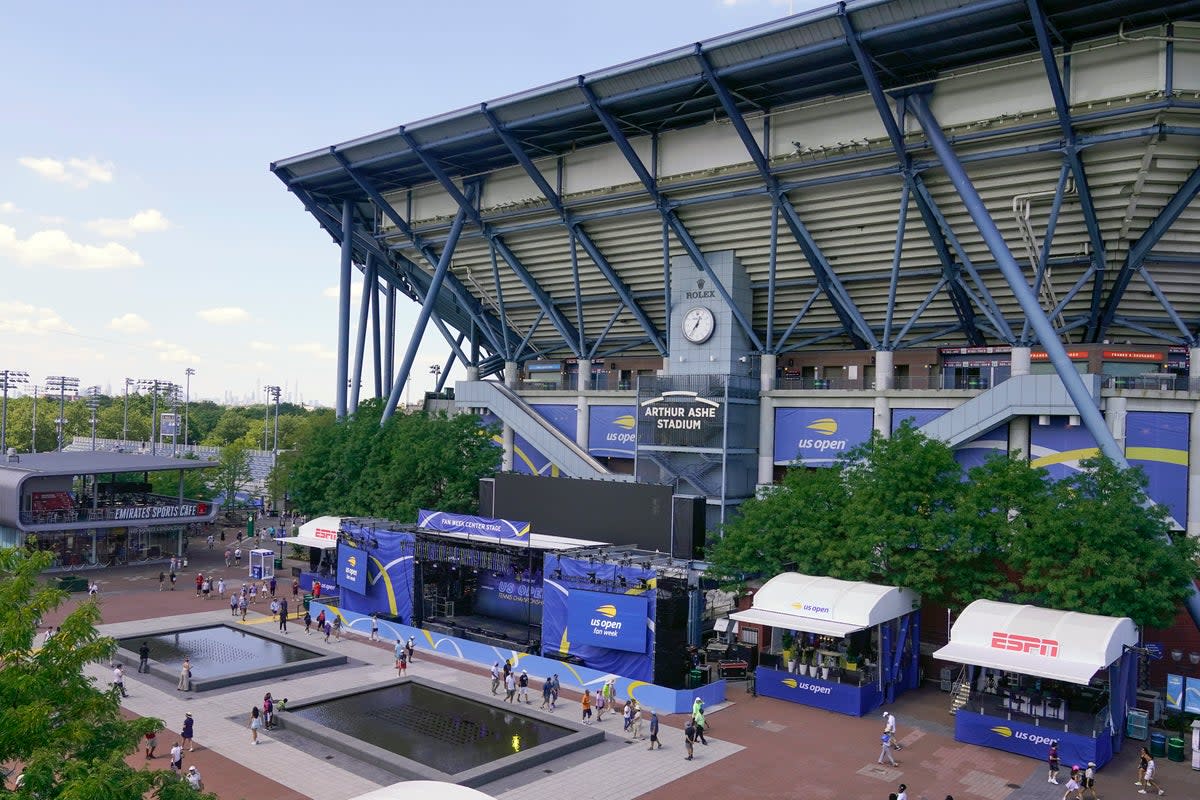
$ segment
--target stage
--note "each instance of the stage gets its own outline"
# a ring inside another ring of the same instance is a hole
[[[498,618],[472,614],[466,614],[450,617],[435,617],[425,619],[423,627],[431,631],[504,649],[520,650],[531,653],[537,653],[540,646],[541,625],[535,622],[531,625],[521,624]]]

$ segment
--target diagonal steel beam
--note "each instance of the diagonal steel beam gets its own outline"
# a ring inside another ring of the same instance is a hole
[[[378,291],[376,257],[368,254],[364,271],[364,280],[360,295],[360,303],[355,352],[353,362],[353,376],[350,387],[349,410],[357,411],[359,403],[369,315],[371,307],[378,305],[377,295]]]
[[[406,129],[402,127],[396,132],[459,207],[480,230],[487,239],[494,243],[497,251],[521,281],[557,330],[570,345],[573,352],[578,356],[583,354],[577,352],[579,335],[575,328],[555,305],[550,295],[546,292],[499,235],[483,219],[477,208],[463,193],[446,172]]]
[[[505,128],[487,105],[483,104],[480,109],[494,131],[556,211],[564,224],[584,249],[621,300],[651,339],[661,355],[667,355],[667,346],[661,334],[649,316],[633,297],[631,291],[578,220],[565,207],[560,196],[545,178],[513,134]]]
[[[1093,266],[1095,270],[1091,303],[1092,322],[1085,337],[1087,341],[1095,341],[1100,328],[1102,295],[1105,279],[1106,256],[1104,243],[1096,211],[1081,158],[1068,100],[1051,41],[1049,27],[1038,0],[1026,0],[1026,5],[1034,28],[1039,50],[1064,139],[1064,159],[1070,166],[1076,185],[1081,209],[1090,241]]]
[[[697,45],[694,50],[694,55],[709,86],[716,95],[753,162],[774,203],[782,212],[787,225],[830,301],[831,305],[850,338],[858,345],[877,349],[879,345],[874,333],[842,284],[836,273],[781,188],[759,144],[750,130],[730,91],[719,79],[701,48]]]
[[[709,265],[699,246],[678,216],[674,208],[661,193],[654,178],[647,169],[612,115],[603,107],[591,87],[580,77],[577,84],[594,113],[604,126],[610,138],[618,148],[637,176],[669,228],[680,241],[692,261],[712,282],[714,289],[730,310],[735,319],[757,350],[762,351],[762,342],[749,319],[734,301],[726,288]]]
[[[1101,338],[1112,324],[1121,300],[1134,273],[1141,270],[1148,255],[1200,191],[1200,166],[1193,171],[1129,250],[1111,289],[1101,317],[1100,330]]]
[[[330,148],[331,156],[341,164],[346,174],[367,196],[381,213],[385,216],[409,239],[431,268],[436,268],[438,257],[433,248],[414,231],[408,223],[384,197],[380,191],[335,148]],[[505,329],[505,321],[496,319],[494,326],[489,314],[454,274],[450,273],[446,279],[446,285],[486,337],[495,351],[502,350],[496,333]]]

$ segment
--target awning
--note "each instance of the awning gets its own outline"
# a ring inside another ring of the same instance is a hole
[[[332,549],[336,548],[337,544],[336,540],[332,541],[320,539],[313,539],[301,536],[291,536],[287,537],[281,537],[275,540],[279,542],[307,546],[322,549]]]
[[[739,630],[739,623],[727,617],[721,617],[714,622],[714,630],[721,633],[729,632],[736,634]]]
[[[933,654],[933,658],[1086,685],[1098,671],[1119,660],[1126,646],[1135,646],[1138,641],[1138,629],[1131,619],[1076,613],[977,599],[966,608],[952,626],[950,643]]]
[[[756,592],[751,609],[730,614],[730,619],[795,631],[808,632],[839,637],[903,616],[920,607],[920,596],[903,588],[790,573],[784,573],[771,579]]]

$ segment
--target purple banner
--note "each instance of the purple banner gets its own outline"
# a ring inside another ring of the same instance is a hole
[[[548,404],[530,404],[532,408],[562,434],[573,441],[576,439],[578,412],[576,405]]]
[[[869,408],[776,408],[775,415],[774,459],[775,464],[786,465],[795,462],[811,467],[830,466],[845,453],[868,440],[873,429],[873,410]]]
[[[931,422],[946,413],[950,409],[892,409],[891,416],[891,430],[894,434],[906,420],[911,422],[913,426],[918,429]]]
[[[1060,480],[1080,471],[1079,461],[1098,455],[1098,448],[1096,442],[1087,429],[1081,425],[1067,425],[1071,418],[1064,416],[1049,417],[1049,425],[1041,425],[1037,417],[1030,417],[1030,466],[1045,468],[1050,478]]]
[[[1181,529],[1187,526],[1187,497],[1189,462],[1189,414],[1183,413],[1130,411],[1126,419],[1126,456],[1130,464],[1140,467],[1145,473],[1149,481],[1147,493],[1151,500],[1166,507],[1172,518]]]
[[[559,473],[558,467],[551,462],[548,458],[519,434],[514,434],[514,446],[513,473],[558,477]],[[482,421],[485,425],[502,425],[501,420],[489,411],[480,416]],[[502,437],[499,433],[492,437],[493,443],[497,446],[502,446]]]
[[[588,449],[591,455],[605,457],[634,458],[636,449],[636,407],[632,405],[597,405],[589,407]]]

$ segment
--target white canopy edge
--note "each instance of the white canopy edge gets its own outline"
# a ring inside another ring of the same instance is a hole
[[[1029,605],[1018,605],[978,599],[965,608],[952,626],[950,643],[933,654],[933,658],[1086,685],[1096,673],[1118,660],[1127,646],[1137,646],[1138,629],[1131,619],[1052,610]]]
[[[434,781],[407,781],[374,790],[356,797],[351,800],[411,800],[416,797],[425,800],[492,800],[492,796],[475,789],[446,782]]]
[[[293,544],[301,545],[323,549],[335,549],[338,542],[321,539],[313,539],[302,536],[290,536],[288,537],[281,537],[275,540],[279,542]]]
[[[730,619],[740,622],[763,625],[793,631],[808,632],[842,638],[864,627],[825,620],[775,612],[753,608],[730,614]]]
[[[424,534],[470,542],[486,542],[491,544],[506,545],[516,549],[555,550],[567,550],[588,546],[601,545],[605,543],[586,540],[581,540],[544,534],[531,533],[528,537],[519,539],[508,539],[484,534],[465,532],[433,531],[425,531]]]

